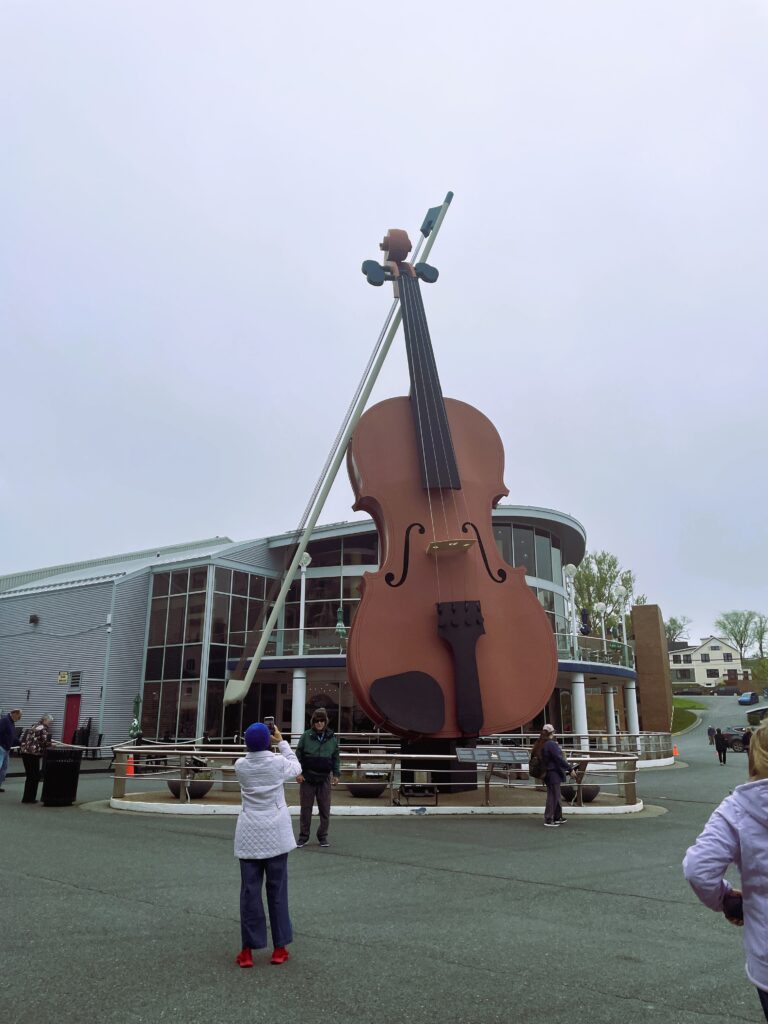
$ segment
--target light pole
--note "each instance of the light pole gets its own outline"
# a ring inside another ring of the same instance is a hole
[[[625,665],[629,666],[629,656],[627,640],[625,616],[626,602],[628,591],[623,585],[619,584],[614,589],[614,594],[619,603],[621,632],[623,647],[623,660]]]
[[[304,652],[304,633],[305,603],[306,571],[312,560],[311,556],[305,551],[302,555],[300,561],[300,601],[299,624],[298,655],[302,656]]]
[[[563,572],[565,577],[566,589],[569,599],[571,615],[572,647],[572,651],[574,659],[578,659],[579,654],[578,649],[578,641],[576,605],[575,594],[575,576],[577,572],[577,568],[574,564],[570,563],[564,567]]]
[[[607,647],[605,629],[605,612],[608,606],[603,602],[599,602],[595,604],[595,611],[600,615],[603,652],[604,656],[607,656]]]

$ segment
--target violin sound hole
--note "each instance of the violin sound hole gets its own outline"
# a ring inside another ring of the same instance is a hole
[[[468,521],[462,525],[462,533],[468,533],[470,528],[474,532],[487,573],[492,581],[499,583],[503,583],[507,577],[506,571],[502,568],[498,568],[498,574],[495,576],[489,564],[488,558],[482,540],[476,527],[473,523]]]
[[[400,579],[396,582],[394,582],[395,577],[393,572],[388,572],[385,576],[385,583],[389,586],[394,588],[399,587],[404,583],[408,575],[410,552],[410,534],[413,529],[417,529],[419,534],[425,534],[425,526],[417,522],[415,522],[406,527],[403,552],[403,565]]]

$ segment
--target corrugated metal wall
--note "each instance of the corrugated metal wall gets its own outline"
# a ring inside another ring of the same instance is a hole
[[[282,566],[282,552],[277,552],[269,548],[265,541],[259,541],[250,544],[236,545],[213,556],[212,560],[217,564],[225,564],[229,566],[247,566],[253,571],[265,571],[272,572],[279,571]]]
[[[141,690],[141,674],[143,663],[145,634],[150,584],[150,570],[117,580],[113,614],[113,629],[109,659],[107,683],[104,696],[103,730],[104,736],[103,743],[110,745],[126,741],[133,716],[133,701]]]
[[[43,713],[54,715],[54,737],[61,740],[66,694],[81,693],[80,724],[90,716],[97,723],[107,646],[107,616],[111,608],[113,581],[93,585],[0,598],[0,705],[4,711],[17,706],[23,711],[22,726],[32,725]],[[57,683],[60,671],[82,672],[80,691]],[[39,616],[39,625],[31,625],[28,618],[33,614]]]

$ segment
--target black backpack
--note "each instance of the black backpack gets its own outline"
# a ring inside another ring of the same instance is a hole
[[[546,769],[543,758],[538,754],[532,752],[529,759],[528,773],[531,778],[542,779],[546,776]]]

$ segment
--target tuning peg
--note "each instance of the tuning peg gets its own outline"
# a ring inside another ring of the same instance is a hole
[[[427,283],[435,283],[439,275],[439,271],[434,267],[426,263],[417,263],[414,268],[419,279]]]
[[[361,269],[369,284],[377,287],[383,285],[385,278],[385,268],[373,260],[367,260],[363,262]]]

